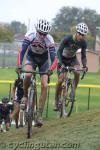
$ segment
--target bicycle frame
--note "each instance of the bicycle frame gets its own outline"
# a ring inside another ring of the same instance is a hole
[[[32,74],[30,84],[30,86],[28,90],[28,99],[27,106],[25,111],[25,115],[27,128],[27,138],[31,138],[32,134],[32,127],[33,119],[35,122],[36,116],[37,105],[36,107],[37,103],[37,97],[36,82],[36,76],[37,72],[35,71],[29,71],[21,70],[21,73],[31,73]]]
[[[42,74],[48,74],[45,72],[41,72],[33,71],[29,71],[21,70],[21,72],[27,73],[31,73],[32,74],[31,78],[30,87],[28,93],[28,99],[26,111],[26,115],[27,129],[27,138],[31,138],[32,134],[32,123],[34,119],[34,123],[36,121],[37,117],[37,95],[36,80],[36,75],[41,73]]]
[[[73,108],[75,100],[75,84],[74,75],[74,71],[82,71],[83,73],[83,74],[81,78],[82,79],[85,77],[83,76],[87,73],[82,69],[75,69],[77,68],[66,66],[68,67],[64,67],[62,71],[65,75],[64,76],[64,81],[62,85],[62,89],[60,104],[58,102],[58,106],[60,113],[60,117],[64,116],[65,118],[65,116],[68,117],[71,115]]]
[[[32,75],[30,84],[30,88],[28,94],[28,99],[29,97],[28,102],[29,107],[30,106],[34,106],[32,104],[34,100],[34,92],[36,95],[36,79],[35,75]],[[32,94],[31,95],[31,93],[32,93]],[[27,108],[28,110],[28,107]]]

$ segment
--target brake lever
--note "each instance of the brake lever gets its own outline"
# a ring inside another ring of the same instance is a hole
[[[83,73],[81,77],[81,80],[84,79],[85,74],[86,76],[86,71],[83,71]]]

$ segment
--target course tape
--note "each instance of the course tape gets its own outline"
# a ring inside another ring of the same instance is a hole
[[[100,85],[86,84],[79,84],[78,87],[87,88],[100,88]],[[0,80],[0,83],[5,84],[13,84],[15,82],[12,80]],[[56,83],[52,82],[47,85],[51,86],[56,86]],[[40,82],[37,82],[37,85],[40,85]]]

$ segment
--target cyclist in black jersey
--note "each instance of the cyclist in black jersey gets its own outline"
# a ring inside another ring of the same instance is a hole
[[[7,97],[3,97],[0,103],[0,132],[4,132],[3,131],[1,127],[3,121],[4,121],[6,129],[5,131],[8,131],[10,127],[10,114],[12,113],[13,109],[13,105],[10,101],[9,103],[9,99]]]
[[[13,120],[14,117],[15,121],[16,127],[17,129],[18,127],[19,114],[20,108],[21,100],[23,96],[24,93],[23,88],[23,79],[21,77],[18,69],[16,69],[16,74],[17,72],[18,77],[15,81],[13,85],[12,93],[12,97],[14,105],[14,110],[10,116]]]
[[[58,67],[58,80],[56,85],[55,100],[55,105],[54,110],[56,111],[58,110],[57,105],[57,103],[59,99],[59,94],[60,88],[62,84],[64,77],[64,73],[60,73],[59,70],[60,70],[65,66],[72,66],[78,69],[80,68],[80,65],[77,59],[76,54],[77,50],[80,49],[81,49],[81,59],[83,67],[86,71],[88,70],[87,65],[87,61],[86,54],[87,44],[85,38],[86,34],[87,36],[88,30],[88,26],[84,23],[79,23],[76,27],[76,31],[75,35],[68,35],[63,38],[58,49],[58,53],[57,51],[58,57],[58,62],[59,60]],[[76,89],[79,82],[79,79],[80,75],[78,71],[74,71],[76,72],[74,74]]]

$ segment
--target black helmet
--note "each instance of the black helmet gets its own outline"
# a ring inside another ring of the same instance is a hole
[[[9,101],[10,100],[6,97],[3,97],[2,99],[2,103],[8,103]]]

